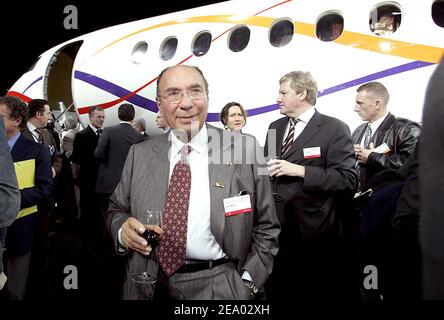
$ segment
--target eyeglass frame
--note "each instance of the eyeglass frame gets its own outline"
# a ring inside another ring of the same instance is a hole
[[[182,90],[171,90],[168,94],[164,95],[159,94],[160,97],[165,99],[168,102],[172,104],[179,104],[182,100],[184,96],[185,92],[191,100],[198,100],[203,99],[203,98],[206,94],[205,90],[199,87],[193,87],[193,88]],[[180,96],[174,101],[170,101],[170,95],[177,92]],[[194,90],[195,91],[197,90],[196,94],[198,94],[198,97],[192,97],[193,93],[189,92]]]

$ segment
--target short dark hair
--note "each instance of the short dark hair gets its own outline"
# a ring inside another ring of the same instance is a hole
[[[120,105],[118,109],[118,118],[122,121],[132,121],[134,118],[135,114],[135,110],[132,104],[126,103],[124,103]]]
[[[228,118],[229,110],[232,106],[239,106],[240,109],[246,124],[247,117],[247,113],[246,111],[240,103],[236,102],[228,102],[223,108],[220,115],[220,119],[223,125],[225,126],[227,123]]]
[[[28,102],[29,116],[31,118],[35,116],[36,116],[37,112],[41,112],[43,113],[45,109],[44,107],[45,105],[49,105],[48,101],[43,99],[34,99]]]
[[[20,119],[20,123],[19,127],[22,129],[26,128],[26,125],[29,118],[29,115],[28,108],[25,102],[24,102],[20,99],[16,97],[10,96],[2,96],[4,97],[0,97],[0,105],[5,105],[8,109],[10,114],[9,117],[11,119],[16,119],[16,120]]]

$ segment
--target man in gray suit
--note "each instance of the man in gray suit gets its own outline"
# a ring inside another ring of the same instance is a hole
[[[279,96],[277,100],[280,110],[284,117],[275,121],[270,125],[265,146],[266,156],[273,159],[268,162],[270,175],[273,180],[277,212],[282,229],[279,239],[279,251],[271,279],[267,284],[267,293],[270,299],[279,300],[288,297],[286,290],[282,290],[282,284],[291,289],[292,298],[315,301],[339,298],[340,290],[345,287],[341,275],[344,271],[338,262],[342,262],[341,249],[341,230],[340,225],[341,213],[340,204],[345,201],[344,196],[353,194],[357,183],[353,146],[348,126],[339,120],[319,113],[315,108],[317,93],[316,83],[309,72],[295,71],[284,75],[280,80]]]
[[[0,203],[2,207],[0,214],[0,289],[1,291],[6,281],[6,277],[3,270],[2,256],[7,227],[11,225],[16,218],[20,208],[20,193],[18,187],[17,180],[12,159],[7,141],[3,118],[0,114],[0,163],[2,164],[2,168],[0,171]]]
[[[124,299],[149,299],[154,291],[154,299],[252,299],[270,274],[278,247],[277,239],[279,228],[269,181],[261,154],[261,150],[253,137],[229,132],[216,128],[205,123],[208,111],[208,84],[201,71],[196,67],[181,65],[165,69],[158,77],[157,88],[157,103],[172,131],[134,146],[130,150],[120,182],[110,199],[111,204],[108,213],[108,223],[118,250],[128,255],[127,272],[124,285]],[[174,228],[170,223],[171,188],[176,184],[176,169],[181,166],[188,169],[191,176],[183,180],[179,188],[188,189],[188,199],[186,205],[171,212],[185,211],[185,224],[176,224],[179,230],[185,229],[181,254],[169,260],[165,256],[168,238]],[[163,210],[163,229],[142,223],[147,210]],[[146,229],[161,233],[160,245],[152,247],[141,235]],[[132,274],[146,272],[158,281],[145,286],[132,280]]]

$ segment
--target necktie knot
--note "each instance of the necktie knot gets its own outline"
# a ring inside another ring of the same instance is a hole
[[[37,128],[34,130],[37,140],[37,142],[41,144],[43,143],[42,132],[41,134],[41,129]]]
[[[102,129],[100,128],[96,130],[98,131],[96,133],[98,134],[96,135],[100,137],[102,133]]]
[[[187,144],[186,144],[181,147],[180,152],[181,157],[180,160],[181,163],[188,163],[188,155],[191,151],[191,147]]]

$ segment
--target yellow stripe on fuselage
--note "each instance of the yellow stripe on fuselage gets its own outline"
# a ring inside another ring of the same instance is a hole
[[[348,31],[344,31],[340,37],[333,42],[347,46],[375,52],[379,53],[392,55],[400,57],[434,63],[438,63],[444,53],[444,48],[422,45],[414,43],[394,40],[379,36],[367,35]],[[257,16],[245,17],[241,17],[230,15],[212,15],[210,16],[200,16],[166,22],[142,29],[131,33],[114,41],[97,51],[94,55],[111,46],[121,41],[140,33],[162,27],[188,23],[223,23],[236,25],[243,24],[251,26],[264,27],[269,28],[276,19],[274,18]],[[301,22],[295,22],[295,34],[316,38],[315,25]]]

